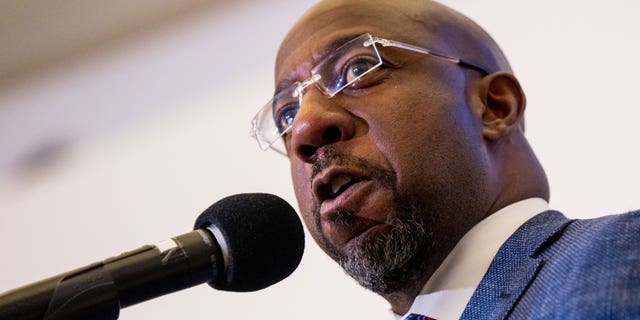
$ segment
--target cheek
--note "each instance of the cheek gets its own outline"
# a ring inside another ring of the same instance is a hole
[[[440,180],[443,184],[455,173],[450,168],[456,166],[455,162],[465,162],[470,155],[466,154],[478,143],[476,131],[480,132],[476,123],[465,102],[464,96],[455,92],[463,92],[463,84],[453,81],[453,83],[435,82],[425,82],[420,86],[398,86],[393,94],[386,97],[384,108],[377,108],[370,123],[370,133],[377,142],[377,146],[388,159],[398,176],[398,182],[401,188],[414,187],[427,188],[429,184]]]
[[[394,163],[393,159],[404,158],[419,158],[434,146],[428,142],[440,130],[437,126],[442,119],[437,111],[441,104],[427,92],[412,90],[402,86],[393,91],[394,95],[388,95],[382,100],[378,100],[378,107],[372,109],[368,120],[369,134],[379,150],[388,158],[397,173],[402,163]]]
[[[317,232],[313,215],[313,196],[311,192],[310,177],[309,171],[312,168],[308,165],[301,164],[295,161],[292,161],[291,166],[291,175],[295,194],[302,219],[310,232],[314,237]]]

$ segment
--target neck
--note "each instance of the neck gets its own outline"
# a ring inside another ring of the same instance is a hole
[[[549,186],[545,172],[524,136],[520,134],[514,136],[515,142],[501,152],[498,163],[501,169],[501,187],[499,195],[490,211],[494,212],[512,203],[525,199],[535,197],[542,198],[549,202]]]
[[[393,312],[397,314],[402,315],[406,314],[409,310],[414,300],[418,293],[412,295],[408,295],[400,293],[393,293],[395,294],[388,295],[384,297],[390,304]]]
[[[433,245],[439,250],[430,250],[427,252],[423,252],[420,260],[423,262],[415,262],[424,266],[416,272],[415,277],[409,277],[403,282],[401,286],[398,286],[399,290],[389,293],[378,293],[390,304],[391,308],[394,313],[402,315],[407,313],[411,307],[416,297],[418,296],[429,279],[440,266],[444,260],[467,230],[449,230],[443,234],[450,235],[433,241],[439,245]]]

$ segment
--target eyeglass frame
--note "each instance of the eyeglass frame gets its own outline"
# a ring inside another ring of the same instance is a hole
[[[376,54],[378,59],[378,63],[339,88],[332,93],[317,82],[323,78],[320,74],[315,73],[319,66],[323,65],[330,55],[326,57],[311,69],[311,76],[305,80],[300,82],[296,82],[282,91],[293,90],[293,98],[298,97],[298,108],[302,107],[302,100],[305,89],[314,84],[322,92],[331,98],[338,94],[345,88],[353,84],[372,71],[378,68],[384,63],[375,44],[379,44],[383,47],[394,47],[420,53],[454,63],[461,67],[478,71],[484,76],[491,74],[487,70],[477,64],[473,63],[429,49],[401,42],[373,36],[369,33],[364,33],[348,41],[337,49],[336,52],[361,37],[368,36],[369,39],[362,44],[366,47],[372,47]],[[259,110],[252,120],[252,126],[250,135],[257,140],[260,148],[264,151],[271,149],[284,156],[288,156],[286,152],[278,149],[273,145],[292,129],[293,121],[271,142],[261,140],[260,128],[258,126],[258,119],[264,110],[273,109],[273,99],[281,93],[277,93],[266,105]]]

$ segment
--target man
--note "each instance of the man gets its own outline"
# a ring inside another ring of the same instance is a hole
[[[253,119],[254,133],[262,148],[279,148],[289,158],[296,196],[305,223],[318,245],[362,285],[385,298],[398,318],[414,319],[497,318],[629,318],[640,316],[640,251],[637,245],[640,235],[640,214],[636,213],[587,221],[570,221],[557,212],[548,211],[549,186],[544,172],[524,136],[525,97],[503,53],[487,33],[461,14],[432,1],[328,0],[319,3],[302,17],[283,41],[276,62],[276,95]]]

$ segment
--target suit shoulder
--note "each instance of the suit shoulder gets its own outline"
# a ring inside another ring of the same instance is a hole
[[[575,221],[567,225],[561,234],[544,249],[540,256],[545,262],[531,288],[532,300],[526,298],[527,303],[538,304],[549,312],[556,315],[552,318],[573,319],[584,318],[586,314],[590,318],[630,318],[629,315],[637,315],[640,311],[637,299],[640,294],[640,235],[640,211]],[[543,303],[533,302],[533,300],[545,301]]]
[[[592,261],[599,258],[608,259],[609,263],[620,262],[631,259],[640,262],[640,248],[638,244],[640,240],[640,211],[632,211],[627,213],[600,217],[591,219],[575,220],[570,223],[559,238],[551,246],[547,252],[547,256],[583,258],[587,261]]]
[[[618,239],[638,239],[640,236],[640,211],[632,211],[623,214],[611,215],[590,219],[576,220],[571,223],[566,230],[563,238],[567,237],[571,239],[576,239],[602,241]],[[624,241],[622,244],[627,243],[632,244]],[[637,247],[634,243],[633,247]]]

